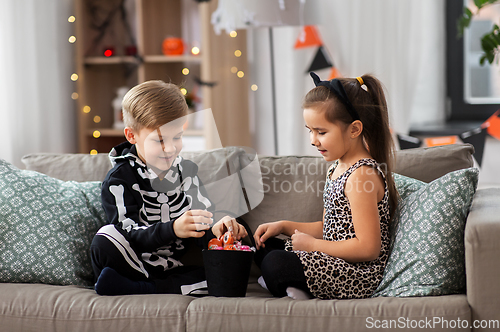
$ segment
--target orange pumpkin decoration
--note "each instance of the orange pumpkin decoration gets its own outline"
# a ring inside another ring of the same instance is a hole
[[[164,55],[182,55],[184,52],[184,43],[182,39],[177,37],[169,37],[165,38],[162,44],[162,51]]]

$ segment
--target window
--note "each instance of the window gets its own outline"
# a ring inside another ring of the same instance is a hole
[[[482,8],[486,13],[479,18],[475,18],[465,33],[463,38],[457,38],[457,20],[461,15],[464,5],[472,8],[468,1],[446,0],[447,63],[447,75],[448,120],[452,122],[465,121],[484,121],[500,108],[500,67],[487,64],[479,66],[479,58],[481,53],[479,39],[485,33],[491,30],[494,21],[489,20],[488,10],[492,10],[495,17],[500,17],[494,11],[500,10],[498,5],[493,5],[488,8]]]

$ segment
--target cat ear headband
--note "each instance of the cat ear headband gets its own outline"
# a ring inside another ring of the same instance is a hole
[[[345,90],[341,82],[337,79],[333,79],[329,81],[321,81],[318,75],[314,72],[310,72],[310,75],[313,79],[315,86],[325,86],[338,97],[338,99],[342,102],[353,119],[353,121],[360,120],[359,114],[355,109],[349,100]]]

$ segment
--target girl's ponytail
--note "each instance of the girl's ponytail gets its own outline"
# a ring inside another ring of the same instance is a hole
[[[392,215],[397,207],[398,195],[392,173],[394,165],[394,144],[389,124],[388,108],[383,87],[380,81],[371,75],[364,75],[357,79],[341,79],[351,102],[359,114],[361,122],[363,123],[363,137],[366,145],[371,155],[381,166],[385,174],[389,192],[389,197]]]

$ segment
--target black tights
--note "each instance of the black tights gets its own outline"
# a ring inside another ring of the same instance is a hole
[[[303,266],[299,258],[295,253],[284,250],[284,241],[276,238],[270,238],[265,243],[265,247],[260,249],[256,254],[255,259],[256,263],[261,269],[264,280],[269,291],[276,297],[282,297],[287,295],[286,290],[289,287],[294,287],[309,293]]]

